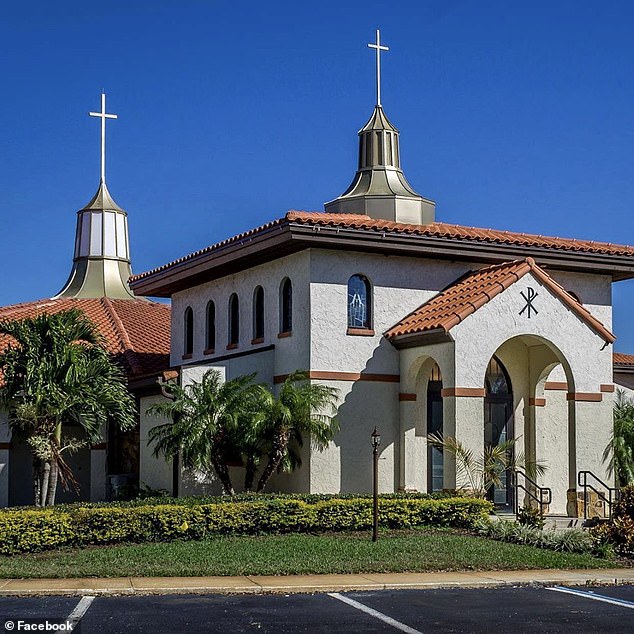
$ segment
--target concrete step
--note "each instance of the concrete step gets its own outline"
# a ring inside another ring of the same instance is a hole
[[[545,523],[544,528],[552,530],[562,530],[574,528],[578,529],[583,528],[584,518],[575,518],[562,515],[547,515],[544,517]],[[494,514],[491,518],[495,521],[503,520],[512,522],[516,521],[516,516],[513,512],[503,511]]]
[[[544,517],[545,523],[544,528],[547,529],[562,530],[575,528],[579,529],[583,528],[583,518],[576,518],[560,515],[548,515]]]

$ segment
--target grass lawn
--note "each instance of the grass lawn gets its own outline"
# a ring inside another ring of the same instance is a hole
[[[616,562],[586,555],[562,553],[520,545],[505,543],[443,530],[384,531],[376,544],[371,542],[369,534],[361,533],[317,535],[296,534],[253,537],[243,536],[219,537],[203,541],[133,544],[57,551],[0,558],[0,578],[47,578],[145,576],[181,576],[373,572],[487,570],[546,568],[591,568],[614,567]]]

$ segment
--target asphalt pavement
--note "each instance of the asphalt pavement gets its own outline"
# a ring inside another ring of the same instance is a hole
[[[0,597],[0,625],[7,631],[28,631],[23,623],[33,619],[46,619],[69,631],[67,624],[74,625],[74,632],[114,634],[193,632],[269,632],[273,633],[326,632],[330,633],[405,632],[411,634],[435,632],[498,632],[503,633],[548,632],[634,632],[634,586],[579,586],[468,588],[340,592],[305,594],[221,594],[180,594],[79,597]]]

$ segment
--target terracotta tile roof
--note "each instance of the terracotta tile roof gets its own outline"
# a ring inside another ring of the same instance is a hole
[[[619,353],[615,352],[613,355],[613,362],[615,365],[630,366],[634,367],[634,355],[632,354]]]
[[[278,226],[293,224],[363,230],[381,233],[424,236],[450,240],[551,249],[561,251],[624,256],[634,256],[634,246],[621,245],[603,242],[554,237],[442,223],[434,223],[426,225],[405,224],[384,220],[373,219],[366,215],[297,211],[289,211],[282,217],[248,231],[222,241],[151,270],[131,277],[130,282],[139,280],[205,254],[216,251],[249,238]]]
[[[156,373],[169,368],[170,336],[170,306],[142,299],[135,300],[112,299],[103,297],[96,299],[83,299],[71,298],[45,299],[38,301],[13,305],[0,308],[0,320],[17,320],[31,317],[44,313],[55,313],[75,308],[81,310],[94,323],[105,340],[107,348],[112,355],[123,363],[126,372],[130,378]],[[0,337],[0,350],[10,342],[8,337]]]
[[[468,240],[493,243],[548,248],[564,250],[634,256],[634,246],[621,245],[602,242],[545,236],[484,228],[480,228],[436,222],[426,225],[403,224],[385,220],[378,220],[362,215],[291,211],[286,214],[288,221],[345,228],[357,228],[376,231],[440,237],[451,239]]]
[[[608,342],[612,343],[615,339],[614,335],[596,318],[530,258],[526,258],[483,268],[467,274],[411,313],[383,334],[389,339],[434,330],[441,330],[446,333],[506,289],[530,272],[584,322]]]

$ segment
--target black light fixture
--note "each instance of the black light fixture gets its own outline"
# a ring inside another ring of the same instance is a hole
[[[373,449],[377,449],[379,447],[381,440],[381,436],[376,427],[376,425],[371,435],[371,440],[373,448]]]
[[[376,425],[371,435],[371,442],[373,449],[373,530],[372,541],[375,542],[378,540],[378,450],[381,440],[381,436],[376,427]]]

